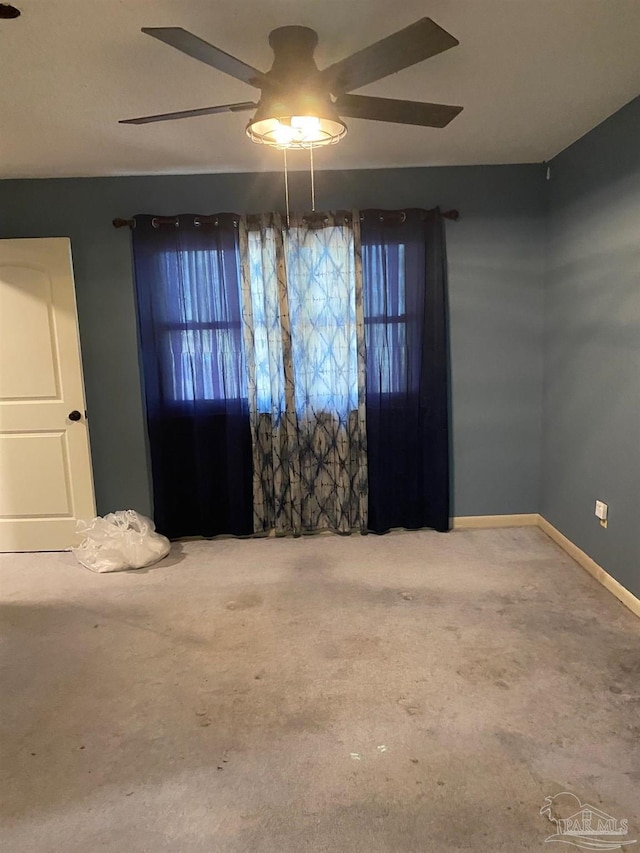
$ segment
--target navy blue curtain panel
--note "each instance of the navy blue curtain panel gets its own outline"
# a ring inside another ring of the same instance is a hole
[[[252,450],[243,345],[240,258],[238,248],[238,219],[229,213],[211,217],[184,215],[177,217],[136,216],[133,243],[138,314],[153,484],[154,516],[159,531],[172,538],[200,535],[207,537],[222,533],[248,536],[253,530],[252,481]]]
[[[449,421],[449,382],[447,280],[444,223],[440,210],[427,211],[412,209],[404,211],[365,210],[361,216],[362,264],[366,354],[366,416],[369,493],[368,526],[371,531],[381,533],[395,527],[415,529],[429,527],[443,532],[450,528]]]

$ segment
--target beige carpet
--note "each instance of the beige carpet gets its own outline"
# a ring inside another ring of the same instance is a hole
[[[474,851],[538,851],[570,848],[544,844],[556,827],[540,811],[546,796],[565,791],[629,824],[628,840],[640,837],[640,622],[535,528],[451,533],[411,532],[379,537],[318,537],[282,540],[193,542],[175,546],[167,560],[146,571],[97,576],[77,565],[70,554],[1,555],[2,621],[2,850],[11,853],[248,853]]]

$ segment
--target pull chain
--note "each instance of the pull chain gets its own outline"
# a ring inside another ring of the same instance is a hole
[[[288,229],[290,226],[290,216],[289,193],[288,179],[287,158],[287,149],[285,146],[283,149],[284,161],[284,171],[285,193],[286,205],[287,227]]]
[[[315,212],[315,193],[314,170],[313,145],[311,144],[309,148],[310,156],[310,165],[311,187],[311,202],[312,212]]]

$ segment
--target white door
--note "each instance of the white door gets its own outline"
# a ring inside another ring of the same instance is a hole
[[[0,551],[64,550],[74,544],[76,519],[95,516],[95,507],[80,353],[70,242],[68,238],[0,240]]]

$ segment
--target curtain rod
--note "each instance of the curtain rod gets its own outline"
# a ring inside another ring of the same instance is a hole
[[[120,218],[116,218],[112,220],[113,228],[119,228],[128,227],[131,229],[135,228],[136,223],[135,218],[126,219]],[[460,215],[459,211],[455,209],[442,212],[442,216],[447,219],[454,221],[458,221],[460,219]],[[176,217],[168,217],[173,220]],[[162,216],[157,218],[162,219]]]

